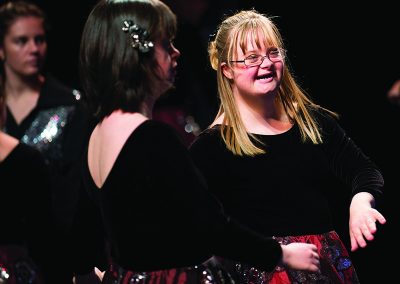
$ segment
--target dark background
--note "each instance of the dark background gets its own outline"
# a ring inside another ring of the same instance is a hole
[[[206,127],[211,121],[217,109],[215,75],[209,66],[206,50],[208,35],[213,32],[224,14],[230,14],[242,8],[254,8],[270,16],[277,16],[274,20],[283,35],[291,68],[299,83],[317,103],[337,112],[341,115],[341,124],[354,141],[375,161],[382,170],[385,178],[385,197],[379,208],[387,219],[387,224],[379,228],[376,238],[367,248],[351,254],[362,283],[391,283],[397,275],[394,264],[389,262],[388,257],[397,257],[399,250],[394,235],[394,227],[399,223],[397,204],[395,193],[399,188],[399,139],[400,107],[391,105],[386,99],[386,94],[393,82],[400,77],[400,47],[399,36],[400,28],[398,12],[393,1],[368,1],[372,4],[348,4],[348,1],[320,1],[316,3],[287,1],[213,0],[165,0],[178,15],[180,25],[175,44],[182,53],[179,63],[181,71],[176,81],[177,89],[159,103],[166,106],[180,106],[189,114],[193,115],[201,128]],[[48,70],[61,80],[73,87],[80,88],[77,65],[80,35],[87,15],[96,2],[94,0],[63,2],[51,0],[36,1],[47,13],[52,27],[49,38],[49,51]],[[339,185],[332,185],[338,187],[339,196],[333,203],[337,227],[344,240],[348,242],[347,224],[348,204],[344,201],[346,197]]]

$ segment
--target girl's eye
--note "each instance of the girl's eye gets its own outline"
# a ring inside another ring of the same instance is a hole
[[[20,38],[16,38],[14,41],[15,43],[19,45],[23,45],[27,43],[27,38],[25,37],[18,37]]]

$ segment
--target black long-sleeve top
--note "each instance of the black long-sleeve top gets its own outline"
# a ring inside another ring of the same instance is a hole
[[[351,191],[350,195],[354,195],[359,192],[369,192],[376,197],[380,196],[383,186],[383,178],[376,166],[355,144],[346,134],[333,117],[321,111],[315,113],[323,138],[323,143],[316,145],[311,142],[302,143],[299,129],[296,123],[289,131],[276,135],[254,135],[263,142],[266,153],[252,157],[242,157],[234,154],[227,149],[220,134],[220,126],[218,125],[204,131],[190,147],[192,158],[204,175],[208,184],[210,191],[215,194],[222,203],[227,213],[252,229],[268,236],[278,236],[316,234],[333,230],[332,217],[329,205],[329,199],[334,193],[329,191],[331,183],[336,179]]]
[[[214,254],[253,264],[261,269],[270,270],[278,263],[282,253],[279,244],[274,240],[262,237],[244,228],[225,216],[219,202],[207,192],[205,184],[198,171],[194,166],[185,147],[181,142],[173,129],[159,122],[149,120],[140,125],[129,137],[118,156],[103,186],[100,189],[93,183],[86,160],[83,164],[83,179],[89,196],[88,201],[93,200],[103,218],[104,230],[111,245],[112,259],[126,269],[137,271],[147,271],[200,264]],[[90,270],[96,262],[94,258],[96,250],[92,244],[102,244],[92,238],[79,237],[79,242],[76,271],[79,275]],[[88,228],[85,224],[81,224],[84,231]],[[92,234],[93,237],[99,238],[100,234]],[[81,233],[77,236],[89,235]],[[81,206],[86,209],[90,206]]]
[[[16,245],[26,247],[28,254],[44,272],[50,262],[48,251],[49,251],[49,230],[51,223],[50,213],[51,205],[50,177],[44,160],[39,151],[21,143],[16,146],[4,160],[0,162],[0,213],[1,219],[0,232],[0,246],[5,245]]]
[[[37,104],[27,116],[19,123],[17,123],[11,111],[7,107],[7,117],[5,127],[5,132],[21,141],[23,143],[38,149],[42,154],[51,172],[52,181],[53,209],[53,218],[56,222],[56,226],[64,231],[68,231],[71,225],[75,210],[80,173],[80,163],[82,154],[91,129],[90,120],[79,99],[80,95],[78,91],[68,87],[63,84],[51,75],[47,73],[45,82],[41,89],[39,98]]]

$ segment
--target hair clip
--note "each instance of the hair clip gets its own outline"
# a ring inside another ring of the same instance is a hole
[[[133,48],[137,49],[142,53],[147,53],[150,49],[154,47],[154,45],[152,41],[145,40],[149,37],[149,33],[144,29],[139,26],[132,21],[130,20],[125,20],[123,23],[122,31],[126,32],[124,33],[129,33],[130,36],[132,41],[131,44]]]
[[[208,40],[209,44],[210,42],[215,41],[216,36],[218,32],[218,26],[213,32],[208,35]]]
[[[208,37],[208,41],[209,43],[215,40],[216,36],[216,32],[215,32],[211,34],[210,33]]]

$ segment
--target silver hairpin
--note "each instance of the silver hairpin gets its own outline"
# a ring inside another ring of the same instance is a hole
[[[149,37],[149,33],[144,29],[130,20],[125,20],[123,23],[122,31],[129,34],[131,38],[131,44],[133,48],[137,49],[142,53],[147,53],[150,49],[154,47],[154,45],[152,41],[148,41],[147,38]]]

